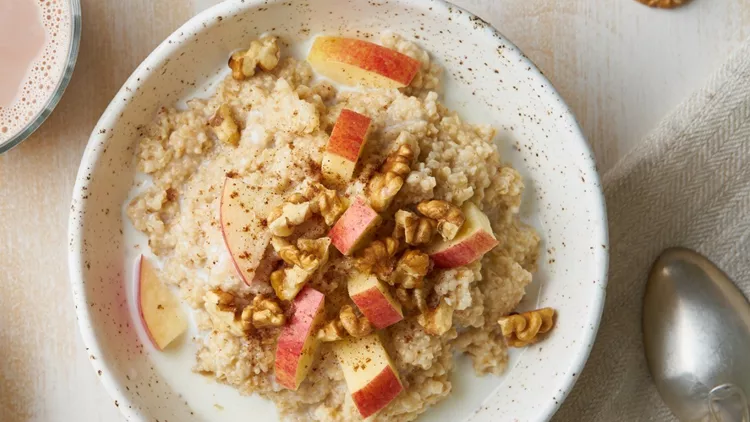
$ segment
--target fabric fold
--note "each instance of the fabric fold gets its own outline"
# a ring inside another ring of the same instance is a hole
[[[553,421],[659,421],[675,419],[660,398],[648,373],[642,342],[641,302],[650,265],[662,250],[671,246],[685,246],[701,252],[717,263],[748,296],[750,292],[750,141],[750,39],[709,80],[705,87],[692,95],[663,121],[643,142],[604,175],[603,183],[608,210],[611,260],[606,303],[597,339],[588,362],[572,392],[554,417]]]

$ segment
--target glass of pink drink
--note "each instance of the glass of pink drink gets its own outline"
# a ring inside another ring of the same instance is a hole
[[[71,77],[77,56],[81,29],[81,17],[80,0],[0,0],[0,154],[17,145],[35,131],[50,114],[59,101]]]

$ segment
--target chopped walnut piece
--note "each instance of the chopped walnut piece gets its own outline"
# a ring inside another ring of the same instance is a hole
[[[280,305],[274,300],[263,295],[257,295],[254,298],[250,306],[252,307],[252,323],[254,327],[258,328],[275,327],[279,327],[284,325],[286,321],[286,317]]]
[[[438,221],[437,230],[445,240],[451,240],[454,238],[465,221],[465,217],[460,208],[446,201],[438,200],[423,201],[417,205],[417,209],[422,215]]]
[[[280,51],[278,46],[276,37],[263,37],[259,39],[252,41],[248,50],[235,52],[230,58],[228,64],[232,71],[232,77],[237,80],[242,80],[255,75],[256,68],[259,67],[263,70],[268,71],[272,70],[278,65],[280,58]]]
[[[273,237],[271,243],[274,249],[281,259],[292,267],[276,270],[271,275],[271,284],[278,297],[283,300],[292,300],[316,271],[328,261],[331,240],[328,236],[317,239],[298,239],[296,246],[281,237]]]
[[[235,298],[231,293],[225,292],[219,289],[215,289],[211,291],[216,297],[216,304],[218,309],[225,312],[235,312],[237,308],[234,302]]]
[[[452,319],[454,310],[453,306],[449,305],[444,298],[435,309],[430,309],[418,316],[417,321],[424,329],[427,334],[439,336],[444,334],[449,331],[452,326]]]
[[[240,138],[240,131],[238,126],[232,115],[231,108],[226,104],[222,104],[215,112],[208,122],[217,138],[224,143],[234,146],[238,145]]]
[[[324,186],[318,183],[313,183],[308,190],[307,196],[310,198],[312,212],[320,215],[324,218],[326,225],[333,226],[340,216],[345,212],[349,205],[347,199],[341,196],[334,190],[328,189]]]
[[[374,274],[379,278],[383,280],[388,279],[393,271],[394,264],[393,259],[398,251],[399,245],[399,241],[393,238],[389,237],[382,240],[377,240],[373,242],[358,253],[355,258],[355,265],[359,271],[370,274]]]
[[[403,288],[410,289],[418,288],[423,286],[423,280],[429,271],[430,267],[430,260],[428,255],[417,250],[408,250],[402,255],[397,264],[392,279],[392,284],[397,285]]]
[[[412,289],[407,289],[399,286],[395,291],[396,297],[403,307],[408,313],[421,312],[425,312],[428,310],[427,301],[428,290],[424,287]]]
[[[293,193],[287,198],[286,202],[292,204],[301,204],[307,201],[307,199],[303,194],[299,193]]]
[[[382,212],[388,208],[402,187],[406,177],[409,173],[411,163],[414,158],[413,148],[407,144],[403,144],[395,151],[390,154],[386,159],[385,163],[381,166],[380,171],[371,178],[367,186],[368,198],[373,209],[378,212]]]
[[[251,333],[254,328],[252,320],[253,314],[253,306],[246,306],[243,310],[240,318],[242,329],[245,333]]]
[[[341,308],[339,316],[342,326],[351,336],[359,338],[368,335],[373,331],[373,327],[367,318],[363,316],[357,317],[352,307],[348,305],[346,305]]]
[[[287,268],[281,269],[273,272],[270,278],[271,284],[278,298],[282,300],[289,301],[293,300],[305,284],[311,277],[312,273],[305,270],[298,266],[295,266]]]
[[[311,262],[315,262],[315,265],[303,266],[306,269],[314,271],[327,263],[329,256],[329,248],[331,244],[331,240],[330,237],[323,237],[316,239],[298,239],[297,246],[301,252],[302,257],[315,257],[307,260]]]
[[[498,322],[501,328],[502,333],[510,347],[523,347],[538,342],[540,339],[539,334],[544,334],[551,330],[554,326],[554,322],[555,310],[551,308],[544,308],[518,314],[513,314],[500,318]]]
[[[236,313],[237,309],[234,299],[234,295],[217,289],[207,291],[204,297],[204,307],[216,329],[228,332],[236,336],[243,336],[245,331],[243,324],[237,317]]]
[[[343,339],[347,334],[340,320],[338,318],[327,323],[318,331],[317,338],[322,342],[333,342],[338,341]]]
[[[302,193],[298,192],[289,196],[282,205],[272,210],[267,217],[269,230],[276,236],[289,236],[294,232],[294,228],[309,220],[313,214],[321,215],[328,226],[332,226],[345,211],[348,207],[348,200],[340,195],[334,190],[328,189],[320,183],[313,182]]]
[[[296,203],[287,201],[279,208],[274,209],[269,215],[267,219],[268,223],[268,227],[272,234],[276,236],[289,236],[294,232],[294,228],[312,217],[312,210],[309,202]],[[293,195],[292,199],[297,199]]]
[[[324,237],[317,239],[298,239],[296,246],[281,237],[273,237],[271,242],[274,249],[281,259],[286,263],[293,266],[297,266],[311,273],[315,271],[327,262],[329,255],[329,247],[332,240],[328,237]]]
[[[395,226],[393,236],[398,239],[403,239],[408,245],[421,245],[429,243],[433,238],[437,225],[435,221],[429,218],[419,216],[409,211],[403,210],[398,210],[395,215]]]
[[[416,306],[420,311],[425,312],[428,308],[427,302],[427,298],[429,293],[429,290],[425,288],[417,288],[412,290],[412,295]]]
[[[296,246],[289,241],[283,238],[278,236],[274,236],[271,240],[271,244],[274,250],[279,257],[285,262],[290,265],[300,265],[300,252]]]
[[[267,221],[272,221],[277,219],[282,216],[283,212],[283,207],[288,204],[301,204],[308,201],[302,194],[298,193],[294,193],[289,196],[282,204],[272,209],[269,213],[267,217]]]

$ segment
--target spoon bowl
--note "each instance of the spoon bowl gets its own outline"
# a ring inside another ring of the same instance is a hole
[[[650,273],[645,292],[642,317],[644,346],[649,369],[661,396],[673,413],[682,421],[701,421],[711,417],[723,421],[736,421],[747,420],[747,406],[744,393],[750,391],[750,305],[742,293],[720,269],[704,256],[686,248],[672,248],[664,251],[654,264]]]

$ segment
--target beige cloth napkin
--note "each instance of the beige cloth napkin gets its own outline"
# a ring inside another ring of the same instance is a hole
[[[571,393],[553,421],[654,421],[673,420],[674,416],[662,402],[648,373],[642,345],[641,324],[641,304],[648,268],[663,248],[679,245],[692,248],[706,255],[721,267],[746,294],[750,294],[750,39],[709,81],[706,87],[694,94],[665,120],[651,135],[604,176],[603,181],[609,216],[611,261],[606,303],[597,339],[587,364]]]

